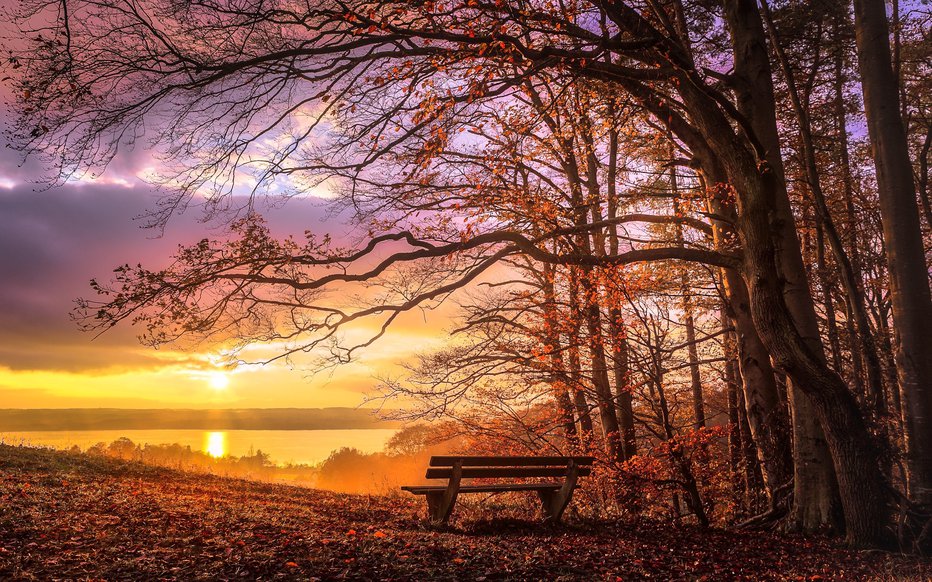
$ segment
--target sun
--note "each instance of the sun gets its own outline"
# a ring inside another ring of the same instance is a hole
[[[230,384],[230,380],[227,374],[223,372],[211,372],[208,376],[208,383],[211,388],[218,391],[226,390]]]

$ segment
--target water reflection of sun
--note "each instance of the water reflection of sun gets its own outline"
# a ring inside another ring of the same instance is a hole
[[[205,442],[204,449],[209,455],[215,458],[223,457],[226,453],[227,445],[226,440],[227,436],[225,432],[209,432],[205,434]]]

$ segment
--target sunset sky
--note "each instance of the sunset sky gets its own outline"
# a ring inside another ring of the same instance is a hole
[[[310,378],[307,371],[279,364],[239,369],[224,379],[218,375],[209,352],[157,351],[138,344],[134,328],[119,327],[96,339],[78,330],[69,315],[76,297],[92,297],[89,279],[109,280],[114,266],[140,262],[151,268],[162,266],[178,244],[188,244],[219,233],[216,226],[200,223],[196,209],[170,224],[162,238],[132,219],[153,205],[158,194],[138,177],[158,166],[145,150],[122,153],[99,180],[74,182],[49,189],[34,181],[48,173],[41,160],[32,159],[22,166],[21,155],[3,144],[0,156],[0,408],[111,407],[298,407],[357,406],[376,383],[376,375],[391,374],[397,363],[442,339],[448,322],[441,313],[411,313],[400,319],[390,332],[355,363]],[[266,214],[275,235],[301,234],[307,229],[345,239],[348,228],[337,220],[326,220],[321,198],[308,197]]]

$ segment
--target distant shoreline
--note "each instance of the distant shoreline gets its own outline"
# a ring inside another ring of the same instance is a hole
[[[374,410],[366,409],[332,407],[327,408],[166,409],[71,408],[67,409],[0,409],[0,432],[92,430],[298,430],[383,429],[402,428],[402,422],[383,420],[377,417]]]

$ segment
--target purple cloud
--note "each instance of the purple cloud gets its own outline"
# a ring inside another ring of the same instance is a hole
[[[174,219],[160,238],[153,230],[141,228],[141,221],[133,219],[155,204],[157,195],[152,189],[142,186],[130,188],[114,185],[70,184],[43,191],[22,184],[0,192],[0,365],[14,369],[35,369],[80,371],[113,367],[116,358],[120,365],[145,367],[164,364],[162,360],[139,353],[134,332],[127,326],[120,326],[92,342],[89,334],[80,332],[69,317],[74,298],[91,296],[89,281],[92,277],[105,281],[110,278],[112,269],[120,264],[140,262],[149,267],[163,266],[179,244],[188,244],[207,236],[222,236],[220,226],[197,222],[197,211]],[[268,211],[270,226],[277,235],[300,234],[306,229],[324,232],[345,229],[341,223],[323,223],[327,211],[317,200],[292,200],[285,207]],[[123,347],[119,356],[112,351]]]

